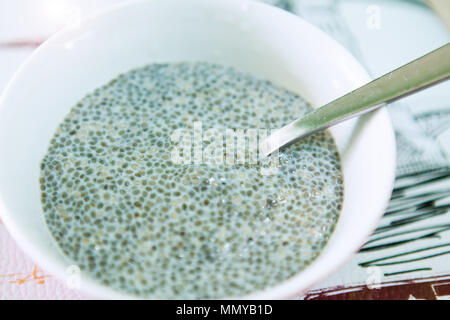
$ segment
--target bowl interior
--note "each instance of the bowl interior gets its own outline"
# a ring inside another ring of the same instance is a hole
[[[154,62],[207,61],[228,65],[274,82],[300,94],[315,106],[319,106],[367,82],[369,78],[358,62],[333,40],[312,26],[296,17],[281,10],[257,3],[233,0],[214,1],[200,0],[178,1],[174,0],[156,1],[140,1],[120,6],[86,20],[79,26],[63,30],[40,47],[20,69],[6,90],[0,103],[0,150],[4,156],[0,158],[0,212],[5,224],[22,247],[44,268],[63,279],[70,263],[59,251],[45,224],[40,203],[39,166],[57,126],[72,107],[85,95],[123,72]],[[388,201],[393,184],[395,165],[395,141],[390,120],[385,110],[380,110],[370,115],[347,122],[332,129],[343,163],[345,195],[343,209],[337,227],[328,244],[318,259],[304,271],[274,288],[252,295],[253,298],[285,298],[301,292],[334,270],[355,252],[375,227]],[[83,276],[80,288],[94,296],[113,298],[125,297]]]

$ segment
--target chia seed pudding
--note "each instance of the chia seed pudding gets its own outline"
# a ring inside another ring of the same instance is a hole
[[[174,299],[203,299],[236,297],[267,288],[291,277],[309,265],[319,254],[327,242],[338,219],[343,199],[343,183],[338,152],[330,133],[321,132],[287,148],[279,153],[280,167],[276,174],[263,176],[257,165],[209,165],[199,164],[181,165],[172,163],[170,152],[174,145],[169,136],[178,128],[189,128],[194,121],[202,121],[204,128],[279,128],[309,111],[312,107],[301,97],[274,84],[224,66],[206,63],[179,63],[175,64],[153,64],[125,73],[83,98],[70,112],[58,128],[42,161],[40,182],[42,205],[48,228],[64,254],[85,273],[103,284],[123,292],[145,298]]]

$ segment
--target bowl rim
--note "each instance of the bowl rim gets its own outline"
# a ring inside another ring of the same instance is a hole
[[[302,274],[304,269],[293,276],[275,285],[239,298],[240,299],[256,299],[260,300],[292,298],[303,293],[310,287],[326,278],[352,258],[354,254],[348,254],[320,276],[298,285],[297,277]],[[0,216],[7,230],[19,246],[29,256],[46,270],[54,274],[57,279],[64,280],[64,267],[56,265],[39,252],[39,246],[30,241],[27,236],[15,222],[13,213],[8,211],[0,193]],[[367,72],[350,52],[330,36],[315,26],[294,14],[268,4],[251,0],[218,0],[224,2],[246,3],[282,12],[287,16],[291,16],[305,24],[313,31],[322,35],[324,39],[338,51],[348,56],[349,62],[358,69],[359,74],[354,74],[360,86],[371,80]],[[391,133],[389,149],[386,155],[392,165],[388,168],[390,172],[384,172],[390,182],[386,187],[383,197],[385,202],[379,205],[385,209],[387,207],[394,184],[396,167],[396,153],[394,129],[387,110],[383,107],[360,118],[369,121],[371,117],[377,116],[383,118]],[[0,98],[0,111],[6,107],[5,101],[10,91],[14,90],[15,84],[25,74],[28,65],[34,63],[34,59],[37,54],[51,46],[67,33],[72,31],[67,25],[48,39],[31,54],[21,65],[8,83]],[[98,283],[88,277],[83,277],[79,291],[89,296],[111,299],[126,299],[141,298],[120,292],[104,285]],[[86,24],[91,21],[130,6],[148,2],[155,2],[155,0],[134,0],[129,2],[125,2],[112,5],[88,15],[81,20],[82,25]],[[355,242],[351,249],[355,253],[376,228],[384,212],[381,209],[379,215],[373,219],[371,224],[366,226],[368,231],[365,238]],[[206,2],[208,0],[196,0],[198,4],[201,1]],[[305,270],[312,267],[308,266]]]

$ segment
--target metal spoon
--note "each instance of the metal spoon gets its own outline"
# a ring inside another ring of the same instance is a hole
[[[442,47],[423,56],[375,80],[327,104],[315,110],[274,132],[260,143],[260,151],[266,156],[281,148],[296,142],[305,137],[351,118],[367,113],[399,99],[446,80],[450,79],[450,42]]]

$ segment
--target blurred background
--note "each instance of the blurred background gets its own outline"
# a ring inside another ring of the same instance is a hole
[[[423,299],[450,298],[450,105],[450,82],[446,82],[388,107],[396,130],[398,149],[398,176],[395,191],[389,208],[374,235],[358,254],[342,269],[324,282],[319,284],[309,293],[298,298],[309,299],[344,298],[348,299],[369,298]],[[366,68],[373,77],[379,76],[449,42],[450,36],[450,0],[261,0],[298,15],[319,27],[349,49]],[[0,0],[0,95],[19,66],[41,43],[64,26],[75,26],[81,18],[99,9],[133,0]],[[24,256],[0,222],[0,298],[67,299],[86,298],[46,273]]]

